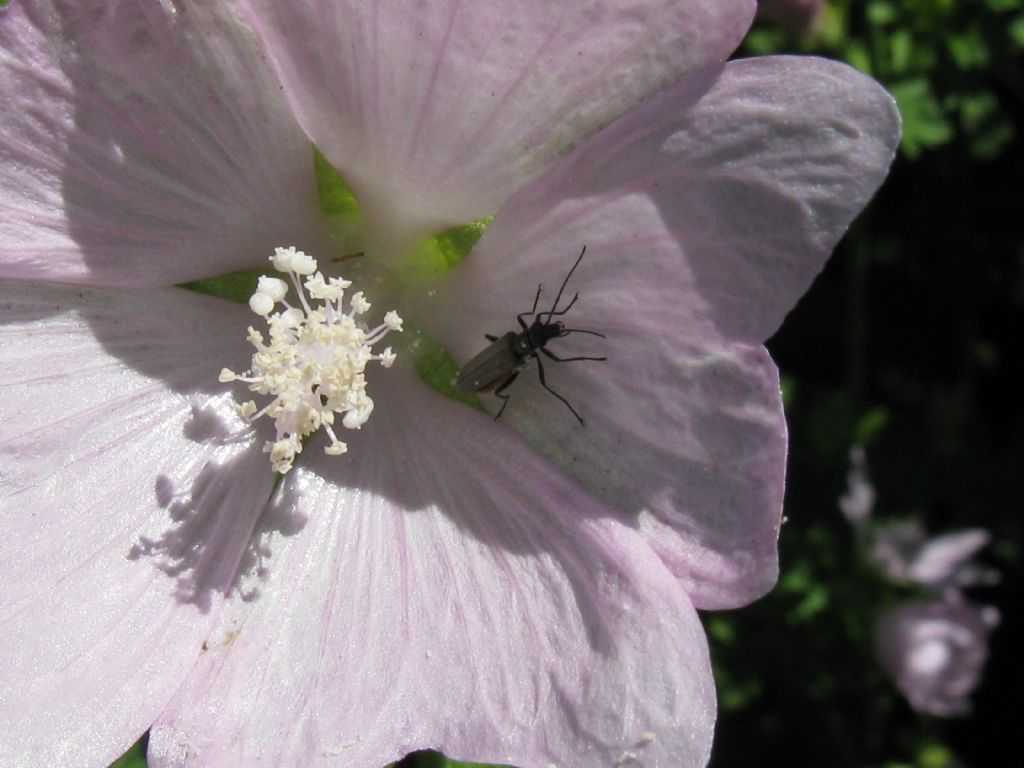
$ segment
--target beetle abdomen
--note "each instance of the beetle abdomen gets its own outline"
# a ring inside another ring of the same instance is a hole
[[[509,332],[493,342],[470,360],[460,369],[455,383],[458,390],[465,393],[475,393],[488,392],[498,387],[521,368],[521,359],[515,352],[514,343],[517,335],[513,332]]]

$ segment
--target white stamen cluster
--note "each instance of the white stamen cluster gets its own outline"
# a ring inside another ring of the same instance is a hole
[[[301,305],[293,308],[285,299],[289,285],[280,278],[263,276],[248,303],[253,312],[265,318],[269,329],[269,343],[262,333],[250,326],[247,338],[255,349],[250,370],[240,375],[226,368],[219,375],[220,382],[242,381],[248,384],[251,391],[275,398],[260,411],[252,400],[238,406],[239,413],[250,422],[265,415],[275,420],[277,438],[264,444],[275,472],[288,473],[302,448],[302,439],[322,427],[332,442],[324,450],[331,455],[345,454],[348,446],[333,431],[336,414],[341,414],[344,428],[359,429],[368,419],[375,405],[366,393],[365,366],[376,359],[386,368],[392,365],[396,357],[389,346],[376,355],[371,348],[391,331],[402,331],[402,320],[394,310],[387,313],[382,324],[369,331],[359,319],[371,306],[360,291],[348,298],[349,311],[343,311],[344,292],[352,283],[340,278],[324,278],[315,259],[293,247],[276,249],[271,261],[277,270],[288,275]]]

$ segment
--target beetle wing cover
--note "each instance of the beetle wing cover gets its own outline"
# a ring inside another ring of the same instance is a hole
[[[460,368],[456,381],[456,387],[460,392],[473,393],[486,391],[501,383],[521,368],[521,361],[514,351],[514,341],[517,335],[513,332],[508,332],[481,351]]]

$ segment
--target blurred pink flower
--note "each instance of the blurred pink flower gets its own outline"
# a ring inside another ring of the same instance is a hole
[[[584,11],[545,2],[242,2],[249,28],[226,1],[26,0],[0,8],[0,302],[0,380],[5,416],[0,445],[0,645],[0,765],[105,766],[151,726],[150,765],[379,766],[417,748],[437,747],[458,758],[529,766],[704,765],[716,708],[706,642],[694,608],[738,607],[767,592],[776,577],[786,438],[776,369],[763,347],[885,175],[899,136],[893,100],[875,83],[845,66],[817,59],[771,58],[722,63],[745,34],[755,10],[752,0],[641,0],[629,7],[598,1]],[[275,245],[294,245],[327,260],[338,253],[317,196],[310,141],[342,172],[358,197],[362,228],[343,234],[365,251],[355,277],[463,361],[527,306],[537,282],[556,285],[583,243],[589,251],[571,287],[581,295],[573,323],[605,333],[606,365],[559,368],[557,384],[588,418],[585,430],[524,376],[501,423],[436,394],[402,362],[370,382],[377,408],[344,457],[323,456],[319,437],[278,485],[261,450],[265,436],[244,429],[216,376],[222,366],[246,367],[245,307],[171,287],[185,280],[263,266]],[[428,236],[494,213],[486,234],[461,266],[427,285],[403,273],[405,261]]]
[[[998,615],[993,608],[981,608],[965,603],[934,602],[902,604],[886,612],[879,621],[876,634],[880,658],[883,665],[911,706],[917,711],[939,717],[949,717],[967,714],[970,710],[970,696],[979,684],[988,655],[989,634],[998,621]]]
[[[969,696],[979,683],[987,657],[989,635],[1000,619],[994,607],[979,607],[965,600],[962,589],[995,584],[999,574],[972,559],[990,541],[990,534],[982,529],[967,529],[930,538],[922,524],[914,520],[885,521],[868,528],[875,504],[875,489],[871,484],[865,451],[857,444],[850,451],[851,468],[847,475],[848,491],[839,501],[840,509],[859,534],[859,544],[865,548],[867,558],[884,577],[902,584],[922,587],[943,600],[929,603],[902,603],[883,612],[876,624],[876,643],[882,665],[915,710],[937,716],[947,717],[968,713],[970,706]]]
[[[862,530],[872,517],[876,499],[876,490],[871,480],[866,458],[866,452],[863,445],[856,444],[850,448],[850,468],[847,474],[847,492],[840,498],[838,503],[841,511],[848,521],[855,529]]]
[[[915,584],[955,599],[963,588],[995,584],[999,574],[971,559],[990,542],[990,534],[982,529],[967,529],[930,537],[919,523],[909,520],[886,523],[876,531],[871,542],[869,554],[872,561],[888,577],[898,581]]]

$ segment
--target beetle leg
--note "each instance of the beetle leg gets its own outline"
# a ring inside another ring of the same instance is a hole
[[[497,340],[498,337],[490,334],[484,334],[485,339],[490,342],[498,341]]]
[[[548,386],[546,382],[544,368],[541,360],[537,358],[538,371],[539,379],[543,387],[566,405],[580,423],[582,425],[584,425],[584,421],[569,402],[562,396]],[[542,349],[541,351],[546,351]]]
[[[538,351],[550,359],[560,362],[583,361],[605,361],[608,359],[603,356],[598,357],[588,356],[581,356],[566,358],[559,357],[542,347]]]
[[[513,383],[518,376],[520,372],[515,372],[508,377],[498,388],[494,390],[493,394],[503,400],[501,407],[495,417],[495,422],[499,419],[508,403],[511,396],[509,394],[505,394],[505,390]]]

